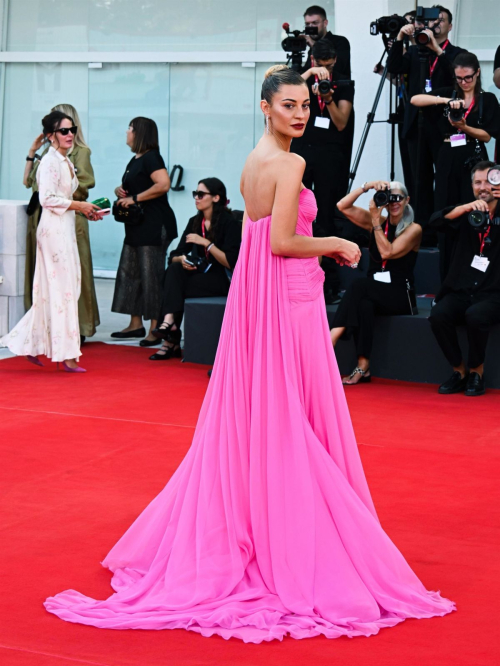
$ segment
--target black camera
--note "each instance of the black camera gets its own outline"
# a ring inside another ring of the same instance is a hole
[[[374,202],[379,208],[387,205],[391,203],[395,203],[401,201],[401,195],[392,193],[391,190],[379,190],[375,192],[373,198]]]
[[[427,46],[431,40],[428,34],[423,31],[429,28],[429,21],[435,21],[439,19],[440,9],[438,8],[426,8],[418,6],[416,12],[415,23],[423,24],[423,27],[419,27],[415,29],[414,36],[415,41],[418,46]]]
[[[391,36],[397,36],[402,27],[408,24],[406,19],[396,14],[389,16],[385,16],[378,19],[370,24],[370,34],[375,36],[379,34],[387,34]]]
[[[461,107],[455,108],[447,107],[448,109],[447,114],[450,120],[454,122],[459,122],[463,119],[465,114],[465,110],[463,105],[459,106]]]
[[[492,185],[496,187],[500,186],[500,165],[495,165],[488,170],[487,178],[489,183]]]
[[[208,260],[204,257],[199,257],[195,251],[194,253],[188,254],[185,259],[186,263],[191,266],[196,267],[197,271],[201,273],[205,273],[207,271],[209,264]]]
[[[478,210],[474,210],[469,213],[468,218],[469,223],[474,229],[480,233],[485,232],[490,225],[495,226],[500,226],[500,217],[496,217],[491,219],[488,212]]]
[[[283,23],[282,26],[288,36],[282,40],[281,45],[283,49],[287,54],[288,60],[291,64],[291,69],[293,69],[300,72],[302,65],[302,55],[306,50],[308,45],[306,40],[304,34],[308,35],[312,37],[318,35],[318,28],[315,26],[306,26],[304,31],[296,30],[291,31],[288,23]]]
[[[341,80],[333,82],[327,79],[323,79],[318,82],[318,92],[323,95],[327,94],[332,90],[334,91],[338,88],[345,88],[350,87],[354,88],[355,82],[352,80]]]

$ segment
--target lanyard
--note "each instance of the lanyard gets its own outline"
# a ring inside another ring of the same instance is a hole
[[[385,227],[384,233],[386,237],[387,238],[388,238],[389,224],[390,224],[389,219],[390,218],[387,218],[386,229]],[[383,260],[382,263],[382,271],[384,271],[387,264],[387,260]]]
[[[318,93],[317,98],[317,99],[320,109],[322,115],[326,104],[326,103],[321,97]],[[319,80],[316,74],[315,76],[315,82],[317,85]],[[332,82],[332,78],[330,75],[330,82]]]
[[[203,238],[207,237],[206,236],[205,223],[205,219],[203,219],[201,225]],[[207,260],[209,258],[209,254],[206,247],[204,249]]]
[[[486,240],[489,235],[491,227],[489,225],[488,228],[484,234],[479,233],[478,236],[479,236],[480,246],[480,256],[483,256],[483,252]]]
[[[437,64],[437,63],[439,56],[437,56],[434,61],[432,65],[430,67],[430,77],[432,78],[433,73]],[[449,43],[449,42],[448,38],[444,43],[442,47],[441,47],[444,53],[445,51],[445,50]]]
[[[464,119],[465,121],[472,110],[475,104],[476,100],[474,97],[469,107],[464,113]]]

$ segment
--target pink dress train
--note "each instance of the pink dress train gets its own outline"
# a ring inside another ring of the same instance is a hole
[[[189,451],[172,478],[108,554],[102,564],[114,573],[112,585],[116,593],[100,602],[70,589],[46,600],[45,608],[65,620],[110,629],[188,629],[209,637],[214,634],[256,643],[282,638],[287,634],[298,639],[321,635],[328,637],[371,635],[406,619],[441,616],[454,610],[454,603],[425,588],[379,524],[365,479],[329,335],[322,288],[323,273],[316,259],[285,258],[273,255],[270,248],[270,217],[248,222],[231,286],[214,369]],[[300,196],[297,234],[310,235],[317,207],[312,192],[304,188]]]

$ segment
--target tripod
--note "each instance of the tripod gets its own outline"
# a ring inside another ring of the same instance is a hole
[[[349,182],[347,192],[350,193],[355,178],[372,123],[386,122],[391,125],[391,160],[390,181],[394,180],[395,176],[395,137],[396,127],[400,122],[397,111],[397,105],[402,93],[400,81],[398,75],[390,75],[389,84],[389,116],[387,120],[375,120],[376,111],[380,100],[388,72],[388,68],[386,63],[381,76],[381,80],[376,93],[374,102],[370,112],[368,113],[367,118],[356,154],[349,176]],[[378,65],[381,65],[385,55],[388,53],[387,42],[387,38],[384,38],[384,42],[385,48]]]

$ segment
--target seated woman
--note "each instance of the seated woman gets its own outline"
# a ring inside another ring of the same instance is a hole
[[[335,314],[331,335],[333,346],[343,336],[354,335],[358,360],[358,364],[349,377],[343,379],[343,384],[350,385],[370,381],[369,367],[373,336],[375,315],[412,314],[410,291],[413,287],[413,271],[422,235],[422,229],[414,220],[413,210],[409,204],[407,188],[400,182],[375,181],[367,183],[348,194],[337,204],[338,208],[351,222],[371,232],[369,247],[370,260],[367,277],[356,279],[346,291]],[[370,189],[389,190],[394,200],[387,205],[379,207],[371,199],[368,211],[353,204],[359,197]],[[388,214],[384,216],[383,209],[387,209]]]
[[[162,322],[159,327],[153,330],[153,335],[164,340],[161,350],[150,356],[150,360],[166,360],[174,356],[181,356],[180,345],[181,335],[180,326],[183,316],[185,299],[197,297],[226,296],[229,290],[229,281],[228,272],[233,270],[237,260],[241,241],[241,224],[235,220],[227,207],[228,203],[225,185],[216,177],[201,179],[193,195],[198,212],[189,221],[177,248],[170,255],[170,264],[165,273],[162,307],[158,321]]]

